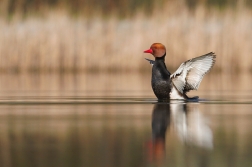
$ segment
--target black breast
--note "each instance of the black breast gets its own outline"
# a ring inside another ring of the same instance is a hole
[[[164,100],[169,99],[169,95],[171,91],[171,83],[170,74],[165,65],[164,60],[164,59],[162,60],[156,59],[152,69],[152,80],[151,82],[154,93],[159,100]]]

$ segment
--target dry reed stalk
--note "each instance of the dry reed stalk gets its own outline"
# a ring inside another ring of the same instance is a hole
[[[76,18],[72,18],[63,12],[51,13],[44,18],[37,18],[29,17],[24,20],[20,20],[9,22],[2,20],[0,22],[0,69],[3,71],[88,71],[101,71],[105,70],[120,71],[129,71],[150,70],[148,63],[142,58],[146,57],[151,58],[151,55],[147,55],[143,54],[143,50],[148,48],[154,42],[160,42],[165,44],[167,48],[167,67],[173,72],[183,61],[212,51],[217,54],[217,62],[214,70],[220,70],[224,72],[245,71],[251,70],[252,34],[251,28],[252,22],[252,13],[244,7],[236,10],[228,9],[222,12],[217,11],[213,9],[206,11],[204,7],[198,6],[194,12],[190,12],[184,4],[168,4],[160,11],[156,10],[152,16],[145,16],[141,11],[132,18],[120,19],[113,17],[105,19],[98,16],[91,19],[82,17]]]

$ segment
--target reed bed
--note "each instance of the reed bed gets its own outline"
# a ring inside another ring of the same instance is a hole
[[[161,8],[155,8],[151,15],[145,15],[143,11],[136,12],[132,17],[119,18],[115,16],[104,17],[98,13],[90,17],[81,16],[73,17],[63,10],[52,10],[42,17],[30,16],[23,19],[14,19],[10,21],[5,19],[0,19],[0,70],[3,72],[9,71],[20,72],[35,71],[44,72],[52,72],[57,71],[66,72],[89,71],[144,71],[151,69],[144,57],[151,58],[153,56],[144,54],[143,50],[148,49],[151,44],[155,42],[160,42],[166,45],[167,51],[167,55],[166,62],[169,70],[173,72],[183,61],[212,51],[216,53],[217,57],[217,61],[213,70],[225,72],[252,71],[252,14],[251,10],[245,7],[230,8],[223,10],[212,9],[206,10],[204,6],[199,5],[192,11],[183,3],[173,3],[169,2]]]

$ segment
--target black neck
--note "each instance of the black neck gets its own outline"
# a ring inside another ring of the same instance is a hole
[[[156,61],[155,66],[156,67],[160,68],[158,69],[162,69],[165,71],[163,72],[169,75],[170,75],[170,73],[167,69],[165,63],[165,58],[166,54],[165,54],[161,57],[155,57],[155,63]]]
[[[166,53],[161,57],[155,57],[155,60],[161,60],[165,61],[165,59]]]

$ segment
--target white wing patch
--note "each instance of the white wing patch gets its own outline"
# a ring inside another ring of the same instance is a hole
[[[182,93],[182,94],[191,90],[197,90],[205,74],[211,69],[215,62],[216,55],[212,52],[202,56],[191,59],[181,64],[180,67],[169,77],[171,78],[173,83],[179,92]]]

